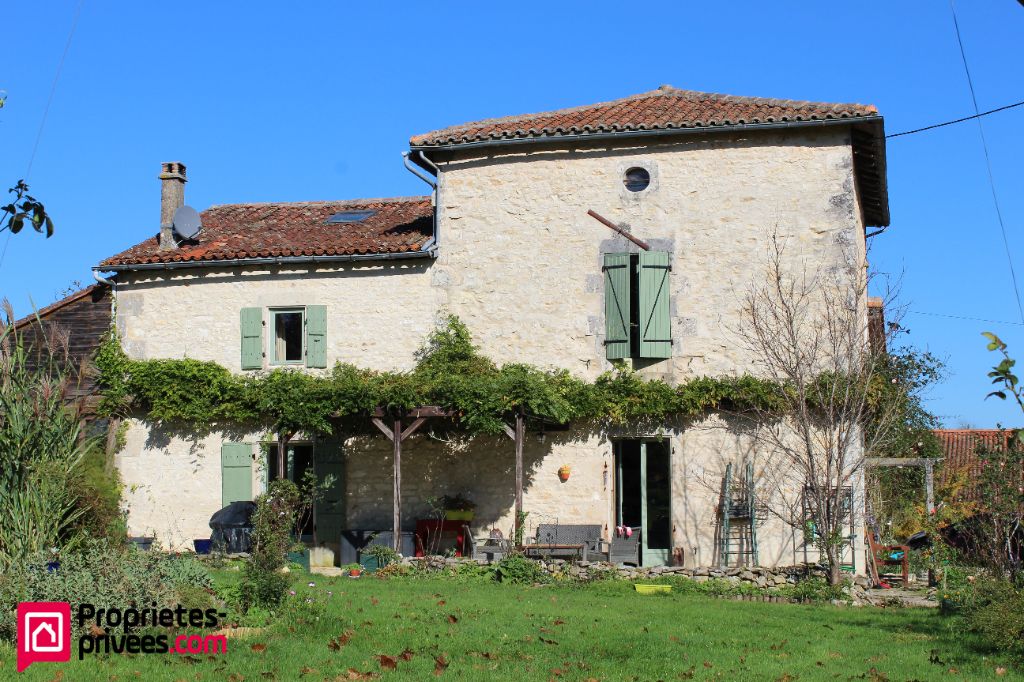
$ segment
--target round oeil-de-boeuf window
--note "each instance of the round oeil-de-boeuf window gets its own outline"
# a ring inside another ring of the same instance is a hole
[[[627,189],[632,192],[639,192],[647,188],[650,183],[650,173],[645,169],[641,167],[632,167],[625,172],[623,179],[624,184]]]

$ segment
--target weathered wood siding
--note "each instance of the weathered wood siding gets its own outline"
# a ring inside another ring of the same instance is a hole
[[[73,379],[69,397],[79,401],[85,413],[89,413],[94,409],[98,395],[96,374],[91,369],[91,362],[105,334],[110,328],[112,310],[110,288],[104,285],[97,284],[79,291],[17,322],[16,329],[30,351],[33,362],[38,363],[49,353],[68,363]]]

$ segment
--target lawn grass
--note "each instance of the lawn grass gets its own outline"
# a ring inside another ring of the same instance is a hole
[[[926,681],[942,679],[1024,679],[1006,660],[982,655],[973,639],[957,632],[934,610],[860,608],[725,601],[697,595],[638,595],[628,582],[608,582],[579,587],[559,586],[533,587],[498,584],[484,580],[337,578],[297,575],[294,602],[305,606],[305,595],[316,594],[327,603],[320,618],[300,611],[248,639],[231,639],[227,655],[188,657],[175,655],[91,656],[65,664],[39,663],[17,676],[13,647],[0,646],[0,679],[53,680],[60,670],[65,681],[190,680],[348,680],[349,670],[380,674],[382,679],[435,679],[482,680],[823,680]],[[330,641],[348,632],[347,642],[330,647]],[[221,585],[234,579],[223,572],[216,577]]]

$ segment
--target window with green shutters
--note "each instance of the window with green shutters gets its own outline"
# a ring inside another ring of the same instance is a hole
[[[263,309],[258,307],[244,308],[240,311],[241,353],[241,369],[246,370],[263,369],[265,365],[304,365],[311,368],[327,368],[326,348],[327,336],[326,305],[310,305],[301,307]],[[269,341],[265,331],[270,328]]]
[[[607,359],[643,358],[654,359],[671,357],[672,353],[669,274],[671,269],[671,255],[667,252],[641,251],[637,254],[621,253],[605,253],[603,263],[605,294],[605,337],[606,355]]]

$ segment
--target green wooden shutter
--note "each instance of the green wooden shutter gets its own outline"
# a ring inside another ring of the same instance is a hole
[[[671,322],[669,299],[670,293],[669,273],[670,269],[670,254],[666,252],[650,251],[639,251],[639,305],[640,347],[639,358],[668,358],[672,356]]]
[[[610,359],[622,359],[630,356],[630,253],[609,253],[604,255],[605,321],[605,335],[606,357]]]
[[[305,312],[306,328],[306,366],[312,368],[327,368],[326,351],[326,306],[320,305],[306,306]]]
[[[319,543],[340,544],[340,534],[345,525],[346,516],[344,462],[340,440],[333,438],[316,442],[314,451],[315,471],[319,481],[329,474],[336,478],[322,499],[316,503],[315,518],[316,539]]]
[[[263,321],[261,308],[242,308],[240,315],[241,343],[241,366],[242,370],[255,369],[263,369]]]
[[[252,500],[252,445],[244,443],[227,443],[222,444],[221,460],[222,482],[222,506],[226,506],[232,502],[244,500]]]

